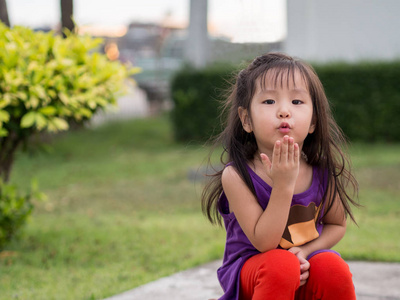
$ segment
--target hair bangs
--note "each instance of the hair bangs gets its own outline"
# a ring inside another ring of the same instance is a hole
[[[287,88],[290,86],[296,87],[296,71],[300,74],[302,79],[306,84],[308,90],[310,90],[309,74],[307,74],[307,70],[296,64],[296,61],[290,61],[286,62],[280,62],[264,71],[257,79],[258,83],[257,84],[260,90],[267,90],[266,85],[272,85],[273,89],[280,88]]]

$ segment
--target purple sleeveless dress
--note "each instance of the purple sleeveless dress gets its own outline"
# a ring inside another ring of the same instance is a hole
[[[317,167],[313,167],[313,177],[311,186],[304,192],[293,196],[288,223],[279,246],[279,248],[287,249],[296,246],[302,245],[316,238],[321,234],[323,228],[322,215],[318,220],[318,212],[322,207],[321,203],[326,187],[326,172],[321,172]],[[222,193],[218,203],[219,207],[219,211],[224,221],[226,232],[226,243],[222,266],[217,271],[218,279],[225,294],[219,300],[230,300],[239,299],[239,288],[240,272],[242,267],[246,260],[252,256],[260,253],[250,242],[242,230],[234,214],[229,212],[229,204],[225,194],[226,193]],[[247,167],[248,171],[253,183],[259,203],[264,211],[268,204],[272,188],[264,181],[249,167]],[[311,254],[308,258],[316,254],[322,251],[318,251]],[[329,250],[321,250],[324,251],[335,251]]]

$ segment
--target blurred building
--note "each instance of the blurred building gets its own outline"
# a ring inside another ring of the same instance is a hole
[[[188,62],[187,57],[188,28],[181,27],[168,24],[143,23],[133,22],[127,28],[126,33],[122,36],[117,36],[106,38],[105,52],[111,57],[116,57],[123,62],[128,62],[133,65],[142,68],[141,73],[135,75],[135,79],[138,83],[139,87],[145,91],[149,101],[152,106],[168,105],[169,91],[170,80],[175,72]],[[256,56],[271,50],[281,50],[282,46],[281,42],[273,43],[249,43],[245,44],[231,43],[229,39],[221,37],[213,37],[208,35],[208,47],[207,60],[209,64],[217,62],[221,62],[238,64],[244,60],[248,60],[252,59]]]
[[[117,40],[120,55],[119,60],[129,62],[133,65],[141,67],[144,71],[137,77],[141,81],[145,81],[155,79],[160,79],[169,76],[170,71],[179,68],[183,55],[181,47],[183,29],[178,27],[173,27],[152,23],[134,23],[129,24],[126,34]]]
[[[165,104],[165,100],[169,94],[169,82],[172,75],[175,71],[181,67],[183,60],[183,35],[184,31],[181,27],[168,26],[152,23],[144,23],[132,22],[128,27],[126,34],[115,41],[117,43],[119,52],[119,59],[123,62],[128,62],[133,65],[142,68],[141,73],[135,75],[135,79],[138,83],[140,88],[145,91],[148,99],[154,109]]]
[[[288,21],[287,32],[287,37],[284,48],[285,52],[312,61],[322,61],[343,60],[347,61],[368,60],[390,60],[400,57],[400,36],[398,32],[400,25],[400,0],[370,0],[366,1],[356,0],[337,0],[333,1],[321,0],[287,0],[287,17]]]
[[[187,37],[187,28],[172,27],[156,24],[131,23],[125,35],[111,41],[118,43],[119,59],[124,62],[129,62],[134,65],[143,68],[143,72],[137,75],[138,81],[146,81],[156,79],[169,79],[173,72],[182,67],[183,63],[187,62],[185,56]],[[273,50],[282,50],[282,42],[268,43],[232,43],[228,38],[208,36],[209,44],[209,48],[208,59],[209,63],[222,62],[238,63],[244,60],[250,59],[265,52]]]

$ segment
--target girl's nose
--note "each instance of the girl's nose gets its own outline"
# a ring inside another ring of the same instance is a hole
[[[285,110],[280,110],[278,113],[278,117],[281,118],[289,118],[290,116],[290,115],[289,111],[284,109]]]

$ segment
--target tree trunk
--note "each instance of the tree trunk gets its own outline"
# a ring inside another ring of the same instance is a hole
[[[73,0],[60,0],[61,13],[61,17],[62,33],[65,38],[65,35],[63,31],[65,29],[67,29],[73,33],[75,25],[73,21]]]
[[[6,26],[10,27],[10,23],[8,15],[8,11],[7,7],[6,0],[0,0],[0,21],[4,23]]]
[[[17,136],[14,132],[10,132],[8,136],[1,138],[0,147],[0,178],[5,182],[9,182],[10,175],[14,161],[14,157],[18,147],[22,143],[22,138]]]

